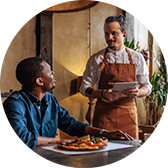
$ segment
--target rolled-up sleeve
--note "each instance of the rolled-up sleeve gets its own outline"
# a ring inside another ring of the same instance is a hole
[[[86,96],[85,93],[86,89],[89,87],[93,87],[95,85],[97,89],[97,83],[99,79],[100,74],[99,70],[100,66],[99,68],[100,65],[98,65],[98,60],[96,59],[96,55],[94,54],[95,55],[91,56],[87,63],[86,68],[83,74],[83,79],[80,89],[81,94],[85,96]]]
[[[152,86],[149,80],[149,74],[148,70],[147,65],[142,55],[139,53],[139,57],[138,57],[139,59],[137,60],[136,75],[136,80],[138,81],[139,87],[143,87],[144,86],[148,87],[150,91],[149,94],[151,93]]]
[[[28,130],[27,125],[27,120],[25,116],[26,112],[26,109],[23,102],[15,99],[8,99],[8,100],[4,102],[3,106],[7,117],[12,127],[16,133],[25,144],[31,148],[35,147],[37,143],[38,139],[38,138],[35,132],[32,132]]]

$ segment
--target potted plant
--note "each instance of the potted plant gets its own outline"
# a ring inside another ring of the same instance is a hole
[[[166,104],[167,97],[168,83],[168,77],[166,65],[164,60],[163,62],[159,68],[159,72],[158,73],[154,72],[150,80],[150,81],[152,85],[152,90],[150,94],[150,95],[147,96],[145,100],[149,105],[149,124],[152,125],[153,125],[159,121],[161,114],[163,111],[164,107]]]
[[[145,99],[146,103],[148,103],[149,107],[149,113],[147,118],[148,118],[149,125],[154,125],[158,122],[166,104],[168,87],[168,77],[166,65],[164,60],[161,65],[159,64],[161,63],[157,64],[160,65],[159,70],[159,71],[157,74],[155,71],[150,79],[150,81],[152,85],[152,90],[150,94]],[[129,48],[134,48],[135,43],[135,39],[134,38],[131,42],[127,41],[127,39],[126,37],[124,45]],[[139,47],[139,42],[137,42],[137,43],[134,50],[136,51]],[[158,62],[156,58],[155,60]]]

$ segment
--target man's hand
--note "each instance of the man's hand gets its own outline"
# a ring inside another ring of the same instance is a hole
[[[122,93],[120,92],[113,92],[112,89],[107,89],[103,90],[103,91],[102,95],[103,93],[103,98],[104,96],[107,100],[112,101],[113,101],[119,98],[120,96],[121,98]]]
[[[71,142],[75,140],[76,139],[64,139],[54,138],[46,137],[38,136],[38,141],[37,145],[42,145],[53,144],[67,142]]]
[[[125,133],[120,130],[112,131],[104,130],[102,134],[102,136],[106,137],[111,140],[124,140],[122,139],[129,140],[133,140],[134,138],[129,135],[130,134]],[[89,126],[87,126],[85,130],[85,135],[87,135],[100,136],[100,130],[102,129],[98,128]]]
[[[120,130],[116,130],[118,131],[110,131],[105,134],[107,134],[107,138],[113,140],[124,140],[124,139],[129,141],[135,139],[129,135],[130,134],[125,133]]]
[[[140,95],[140,89],[138,89],[138,87],[133,88],[135,89],[129,89],[122,91],[123,94],[130,98],[134,98]]]
[[[74,141],[76,139],[65,139],[53,138],[52,142],[48,142],[51,143],[57,143],[70,142]]]

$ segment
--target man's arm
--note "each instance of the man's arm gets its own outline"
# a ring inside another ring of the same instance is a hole
[[[57,143],[70,142],[71,142],[75,139],[62,139],[54,138],[46,137],[38,136],[38,139],[37,146],[41,145],[45,145]]]
[[[104,130],[102,133],[103,136],[108,138],[109,139],[116,139],[114,140],[119,139],[117,140],[122,139],[133,140],[133,138],[129,135],[119,130],[114,131],[110,131]],[[38,136],[38,139],[37,146],[42,145],[54,144],[54,143],[71,142],[75,140],[73,139],[60,139],[56,138],[44,137]],[[88,126],[87,126],[85,130],[85,135],[101,136],[100,135],[100,133],[101,129],[99,128]]]
[[[143,86],[139,89],[137,97],[142,97],[146,96],[150,93],[150,89],[146,86]]]
[[[37,137],[36,133],[29,131],[27,127],[27,120],[25,116],[26,110],[24,106],[23,102],[20,101],[16,99],[12,98],[8,99],[6,99],[6,100],[3,104],[4,109],[6,114],[9,121],[9,122],[16,133],[25,144],[31,148],[35,147],[37,143]]]
[[[129,135],[128,134],[121,131],[122,130],[111,131],[103,130],[102,135],[102,136],[106,137],[111,140],[115,140],[113,139],[118,140],[124,139],[129,140],[133,140],[133,138]],[[85,135],[87,135],[100,136],[100,132],[102,129],[94,127],[88,126],[87,126],[85,131]]]
[[[122,92],[113,92],[112,89],[106,89],[100,90],[91,88],[91,87],[86,90],[86,94],[88,97],[99,98],[105,99],[111,101],[113,101],[117,99],[123,94],[130,98],[141,97],[147,96],[150,92],[150,90],[147,86],[143,86],[140,88],[136,87],[133,89],[128,89]]]

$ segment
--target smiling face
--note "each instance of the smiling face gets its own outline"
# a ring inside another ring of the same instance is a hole
[[[106,23],[104,27],[105,39],[107,44],[109,48],[116,50],[121,50],[124,46],[124,34],[125,36],[127,32],[126,29],[125,29],[122,34],[121,29],[121,28],[119,23],[117,21],[113,21],[115,22]]]
[[[49,91],[54,88],[55,88],[56,84],[55,75],[54,77],[54,73],[55,72],[51,71],[51,67],[50,66],[47,62],[43,61],[41,64],[44,68],[42,72],[42,76],[40,78],[42,83],[42,87],[44,91],[44,92]]]

